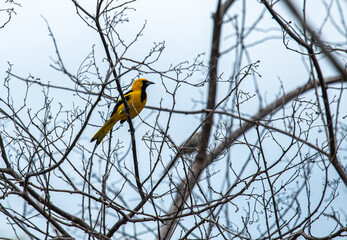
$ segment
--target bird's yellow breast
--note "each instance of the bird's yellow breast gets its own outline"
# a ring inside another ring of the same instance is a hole
[[[143,100],[145,101],[141,101],[141,90],[137,90],[130,93],[130,99],[128,100],[129,110],[131,118],[133,118],[137,116],[143,109],[146,103],[147,99],[147,97]],[[126,120],[127,118],[124,105],[123,103],[118,109],[117,111],[120,118],[118,119],[122,120]]]

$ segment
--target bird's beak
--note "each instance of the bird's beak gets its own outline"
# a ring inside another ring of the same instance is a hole
[[[149,81],[148,82],[147,80],[147,85],[154,84],[156,83]]]

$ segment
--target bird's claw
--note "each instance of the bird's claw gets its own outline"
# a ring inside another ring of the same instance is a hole
[[[129,131],[131,134],[132,136],[135,132],[135,130],[134,129],[130,129]]]

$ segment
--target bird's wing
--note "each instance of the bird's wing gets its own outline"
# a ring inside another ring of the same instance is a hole
[[[121,98],[116,104],[111,114],[111,117],[116,113],[120,105],[121,106],[123,104],[123,100]],[[131,92],[132,94],[133,90],[130,90],[124,94],[125,99],[128,101],[129,101],[131,97]]]

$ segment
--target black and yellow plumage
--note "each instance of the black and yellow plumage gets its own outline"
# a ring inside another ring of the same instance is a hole
[[[135,117],[141,112],[145,105],[147,100],[146,88],[151,84],[155,84],[145,79],[141,78],[134,81],[132,85],[131,90],[125,93],[124,96],[128,104],[129,108],[130,117],[133,119]],[[96,145],[100,144],[102,140],[112,128],[119,120],[121,124],[127,120],[127,118],[124,103],[121,98],[116,104],[114,108],[110,118],[96,133],[92,138],[91,141],[92,142],[96,140]]]

